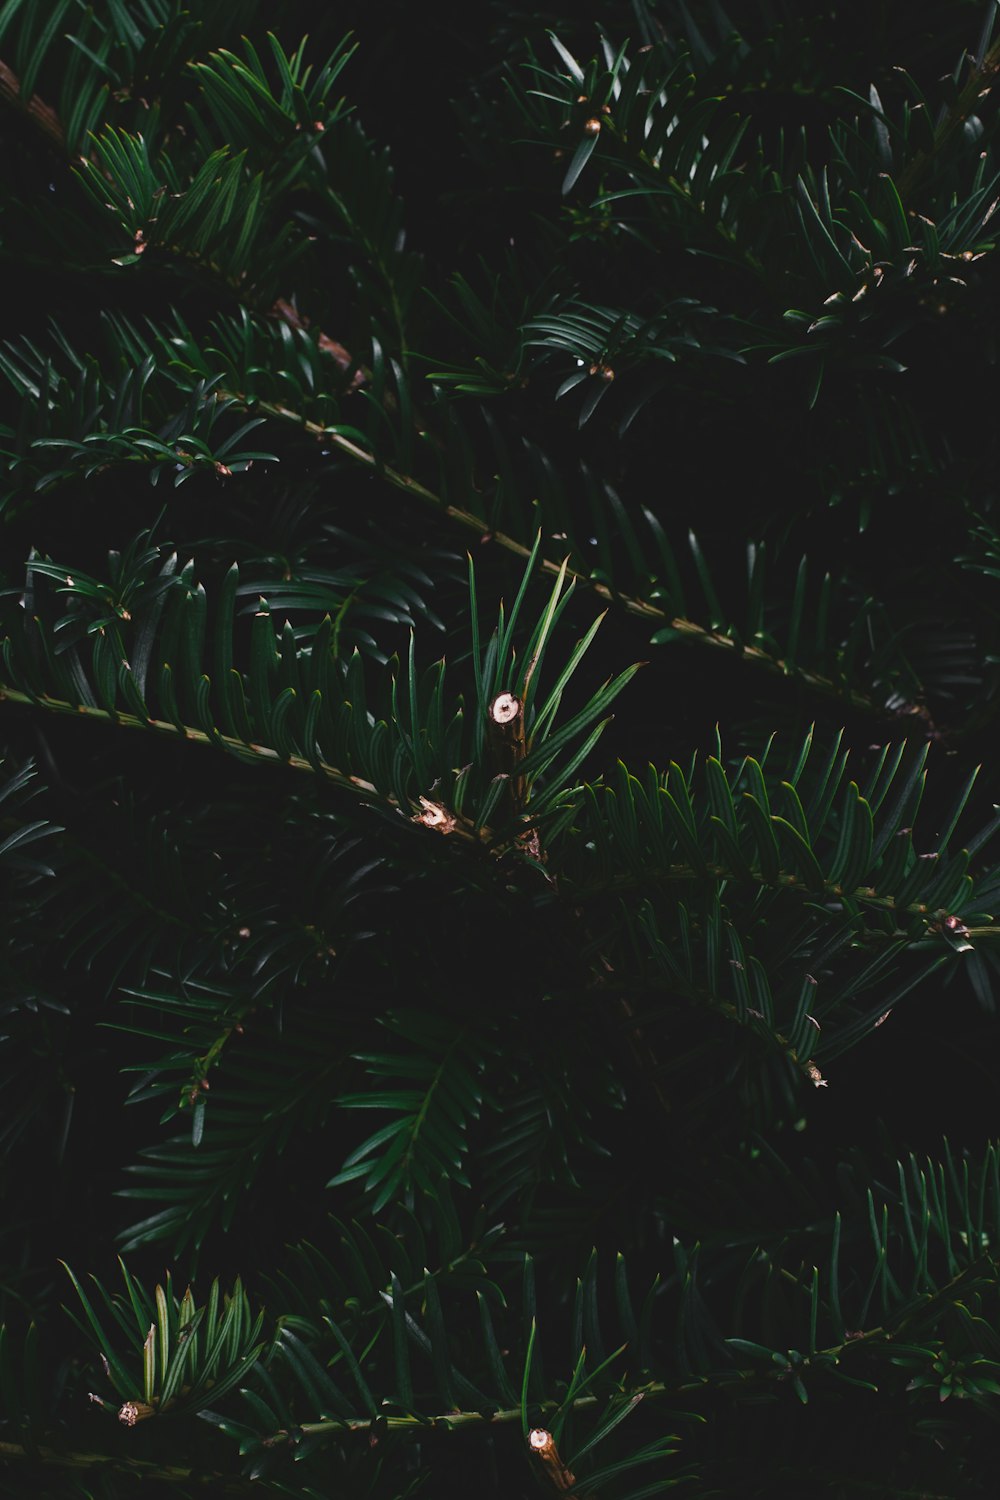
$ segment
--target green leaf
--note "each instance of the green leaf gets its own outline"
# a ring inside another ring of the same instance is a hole
[[[563,179],[561,191],[564,196],[571,192],[598,144],[599,135],[597,131],[584,135],[574,152]],[[596,394],[598,399],[607,387],[597,387]],[[581,417],[580,426],[586,418]]]

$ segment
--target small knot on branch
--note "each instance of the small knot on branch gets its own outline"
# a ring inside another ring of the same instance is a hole
[[[521,700],[515,695],[509,692],[503,692],[494,699],[489,709],[491,721],[499,727],[505,727],[515,722],[522,713],[522,707]]]

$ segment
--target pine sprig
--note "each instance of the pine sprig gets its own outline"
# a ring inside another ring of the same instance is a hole
[[[998,53],[995,6],[968,31],[966,9],[877,7],[871,25],[636,0],[631,39],[593,30],[586,9],[538,18],[491,1],[459,30],[357,12],[357,38],[292,0],[275,35],[259,8],[117,0],[101,14],[82,0],[0,0],[7,340],[0,351],[4,566],[0,589],[2,984],[1,990],[0,1485],[71,1500],[201,1492],[400,1500],[420,1486],[504,1497],[534,1488],[616,1500],[692,1492],[988,1495],[1000,1377],[997,1152],[978,1075],[994,1071],[998,877],[987,737],[996,715],[998,541],[992,412]],[[48,1266],[74,1264],[68,1321]],[[115,1237],[133,1259],[115,1288],[105,1279]]]

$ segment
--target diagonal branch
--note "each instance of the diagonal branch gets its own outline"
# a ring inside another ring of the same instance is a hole
[[[54,109],[35,93],[27,100],[23,98],[19,77],[0,59],[0,99],[26,116],[49,140],[62,153],[66,152],[66,137],[61,123]]]
[[[580,586],[592,589],[600,598],[653,625],[672,628],[688,642],[736,653],[740,658],[779,677],[795,679],[814,692],[834,698],[863,713],[885,715],[883,707],[866,694],[844,686],[822,674],[789,663],[753,645],[741,642],[683,616],[673,617],[654,602],[623,594],[562,562],[542,556],[537,561],[542,571],[552,576],[563,575]],[[217,398],[231,401],[289,423],[335,447],[347,457],[378,474],[392,486],[433,506],[448,518],[516,556],[527,560],[533,550],[513,537],[492,528],[485,519],[466,508],[455,505],[411,475],[388,465],[336,429],[312,421],[287,407],[264,400],[249,401],[243,393],[219,389]]]

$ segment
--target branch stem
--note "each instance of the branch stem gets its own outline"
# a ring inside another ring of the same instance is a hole
[[[674,617],[654,602],[621,593],[562,562],[543,557],[538,561],[542,571],[552,576],[562,575],[596,593],[601,599],[650,624],[673,629],[689,643],[735,652],[744,660],[777,676],[796,679],[812,691],[845,702],[853,709],[870,714],[884,712],[868,695],[851,689],[829,677],[789,663],[751,644],[743,643],[726,634],[701,625],[685,616]],[[265,401],[255,401],[254,408],[280,420],[292,423],[328,443],[356,462],[372,470],[391,485],[432,505],[447,517],[523,560],[530,557],[532,549],[509,535],[491,528],[483,518],[464,508],[456,506],[412,476],[380,461],[378,457],[335,429],[313,422],[287,407]],[[243,393],[219,390],[219,399],[231,399],[249,408],[251,404]]]

